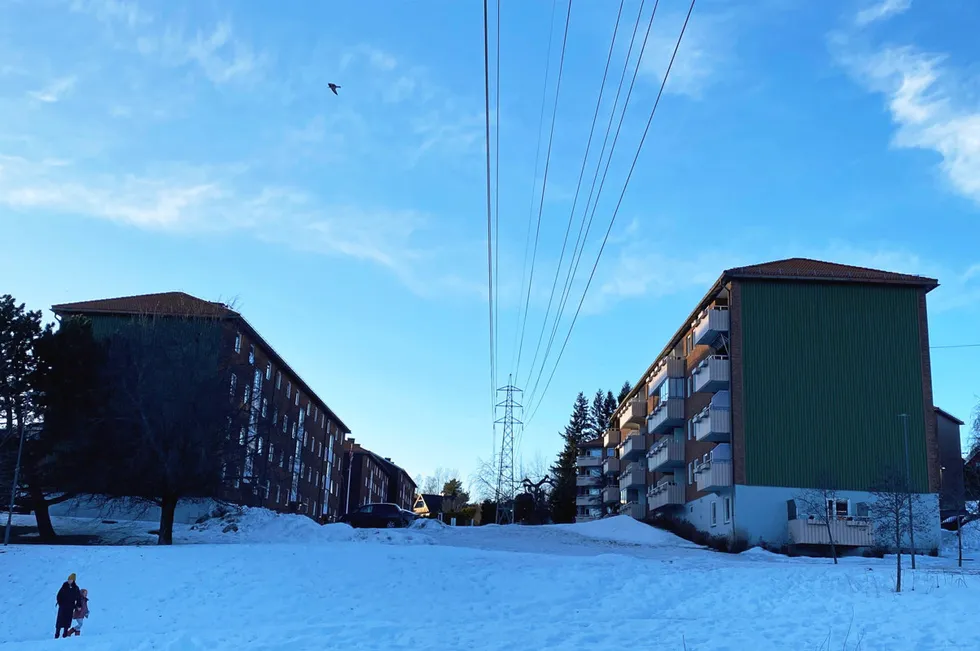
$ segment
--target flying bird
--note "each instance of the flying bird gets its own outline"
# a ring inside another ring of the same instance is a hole
[[[332,94],[338,95],[338,90],[342,87],[334,83],[328,83],[328,85],[329,89],[334,93]]]

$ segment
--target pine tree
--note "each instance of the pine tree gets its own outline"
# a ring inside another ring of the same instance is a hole
[[[618,397],[617,406],[623,402],[628,395],[632,390],[632,386],[630,382],[626,381],[624,384],[619,393]]]
[[[581,391],[576,398],[571,418],[562,435],[565,444],[555,465],[551,469],[555,485],[550,497],[552,518],[557,523],[567,523],[574,522],[575,516],[576,478],[576,459],[578,455],[578,447],[584,440],[591,428],[589,403]]]

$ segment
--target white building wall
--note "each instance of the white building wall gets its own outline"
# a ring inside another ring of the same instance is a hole
[[[726,495],[720,494],[712,494],[687,503],[681,513],[681,517],[691,523],[700,530],[712,536],[730,536],[733,531],[733,519],[729,518],[729,522],[725,521],[725,502]],[[717,517],[716,524],[712,525],[711,520],[711,506],[713,502],[717,511]],[[729,493],[727,497],[732,497]]]
[[[751,544],[767,543],[781,545],[788,543],[788,520],[787,501],[799,497],[801,488],[736,485],[734,503],[735,527],[740,534],[746,536]],[[924,553],[935,547],[939,547],[941,538],[938,494],[920,494],[920,512],[913,513],[916,520],[923,517],[927,523],[927,533],[916,538],[916,549]],[[838,498],[851,501],[851,514],[854,514],[854,505],[860,502],[874,502],[874,496],[868,491],[838,491]]]

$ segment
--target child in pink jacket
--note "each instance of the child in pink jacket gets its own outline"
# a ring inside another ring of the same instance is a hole
[[[73,612],[73,617],[74,623],[72,628],[68,632],[66,637],[73,635],[80,635],[84,619],[89,617],[88,596],[88,592],[85,588],[79,591],[81,595],[80,604]]]

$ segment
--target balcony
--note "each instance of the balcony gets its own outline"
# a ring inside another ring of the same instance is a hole
[[[835,519],[830,521],[829,526],[835,545],[847,547],[858,547],[873,546],[875,542],[873,532],[872,522],[865,518],[853,518],[849,519]],[[789,540],[794,544],[821,545],[830,545],[830,540],[827,523],[817,519],[795,519],[788,522]]]
[[[648,433],[653,434],[658,434],[663,433],[674,427],[684,426],[684,400],[680,397],[671,397],[666,400],[657,404],[652,411],[648,419],[647,426]]]
[[[618,446],[621,440],[621,434],[619,429],[606,429],[603,435],[603,448],[612,448]]]
[[[582,468],[601,467],[603,460],[603,456],[595,456],[587,455],[577,457],[576,462],[577,467]]]
[[[633,399],[625,405],[619,419],[620,429],[628,429],[627,425],[637,426],[634,429],[642,425],[645,417],[646,405],[645,401],[638,399]]]
[[[644,505],[635,502],[631,502],[622,506],[619,514],[628,516],[638,520],[644,520],[646,517],[646,509]]]
[[[619,486],[620,490],[643,488],[646,484],[646,469],[637,464],[629,464],[620,475]]]
[[[621,492],[617,484],[616,485],[608,486],[603,489],[601,497],[604,504],[614,504],[620,502]]]
[[[697,489],[704,492],[721,492],[729,489],[732,484],[732,468],[730,460],[709,460],[709,461],[698,464],[694,471],[696,481]]]
[[[604,461],[602,466],[604,475],[614,475],[619,473],[621,463],[619,458],[613,457],[607,457]]]
[[[692,418],[695,439],[700,442],[728,442],[731,438],[731,411],[726,407],[708,406]]]
[[[659,440],[652,445],[647,455],[648,459],[648,468],[653,471],[661,471],[668,468],[684,466],[685,462],[685,444],[684,440],[676,440],[670,437]]]
[[[621,459],[627,461],[635,461],[641,459],[645,455],[647,447],[647,437],[642,434],[633,434],[624,439],[620,455]]]
[[[601,496],[597,494],[598,495],[580,495],[576,496],[576,506],[589,507],[597,507],[601,506]]]
[[[650,511],[652,512],[670,507],[683,506],[685,503],[685,490],[683,485],[676,484],[675,482],[667,481],[650,488],[648,492],[648,502]]]
[[[601,483],[602,479],[598,476],[584,475],[576,475],[576,486],[597,486]]]
[[[671,357],[661,360],[659,365],[655,368],[648,386],[648,396],[655,394],[666,379],[671,378],[684,378],[685,374],[685,359],[676,357]]]
[[[730,379],[730,362],[728,356],[716,355],[705,358],[699,363],[692,373],[695,393],[715,393],[728,388]]]
[[[708,309],[702,312],[694,327],[694,340],[696,345],[708,345],[714,343],[718,336],[729,331],[730,319],[729,314],[729,310],[727,306],[716,306]]]

